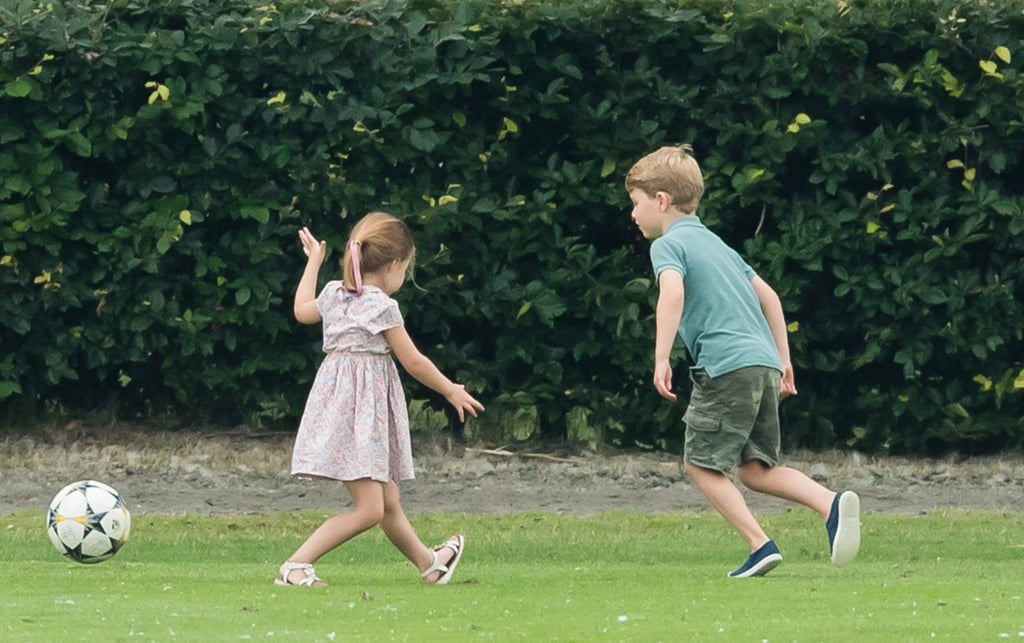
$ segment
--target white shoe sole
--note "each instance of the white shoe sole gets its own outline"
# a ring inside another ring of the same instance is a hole
[[[855,492],[847,491],[840,496],[838,506],[838,521],[835,538],[832,547],[831,562],[838,567],[842,567],[850,563],[857,555],[861,541],[860,530],[860,505],[859,498]]]
[[[746,578],[762,576],[774,569],[782,562],[783,558],[778,552],[767,556],[762,559],[755,565],[741,574],[729,574],[729,578]]]

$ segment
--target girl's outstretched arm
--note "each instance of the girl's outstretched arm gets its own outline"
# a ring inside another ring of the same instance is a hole
[[[465,421],[466,412],[476,418],[478,411],[484,411],[484,406],[467,392],[464,386],[451,381],[425,356],[416,347],[404,326],[399,326],[383,332],[393,353],[406,371],[423,384],[443,395],[457,411],[460,421]]]
[[[316,290],[318,274],[326,254],[326,242],[317,240],[312,234],[307,227],[303,227],[298,233],[307,261],[304,271],[296,290],[293,308],[293,312],[297,321],[306,324],[314,324],[321,321],[321,316],[316,305]]]

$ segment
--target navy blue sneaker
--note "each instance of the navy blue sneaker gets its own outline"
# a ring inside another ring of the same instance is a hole
[[[834,498],[829,516],[826,522],[826,526],[830,547],[832,563],[839,567],[849,564],[855,557],[858,552],[860,544],[860,504],[858,495],[852,491],[839,491]]]
[[[766,544],[750,555],[742,566],[727,575],[731,578],[743,578],[761,576],[767,573],[779,565],[783,559],[776,545],[773,541],[769,540]]]

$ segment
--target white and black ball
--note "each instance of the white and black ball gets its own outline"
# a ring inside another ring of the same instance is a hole
[[[131,523],[129,511],[123,499],[117,491],[104,483],[91,480],[84,480],[67,485],[56,494],[50,504],[47,517],[47,533],[54,546],[60,553],[77,562],[89,564],[108,560],[118,552],[128,539]]]

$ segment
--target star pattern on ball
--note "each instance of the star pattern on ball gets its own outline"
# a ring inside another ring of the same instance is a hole
[[[51,503],[48,514],[48,534],[53,544],[62,554],[75,561],[85,563],[101,562],[112,557],[127,540],[130,527],[130,515],[122,497],[112,488],[105,484],[91,480],[85,480],[68,485],[57,494]]]

